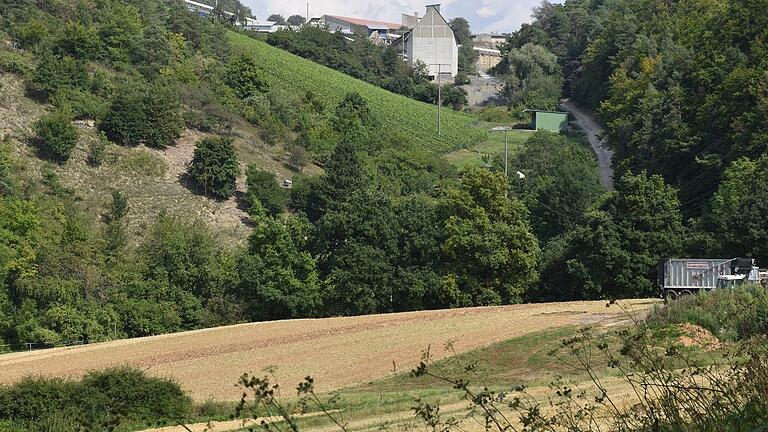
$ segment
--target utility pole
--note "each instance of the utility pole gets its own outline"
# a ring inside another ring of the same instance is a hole
[[[441,117],[442,95],[442,66],[450,66],[450,64],[429,64],[430,68],[437,65],[438,71],[437,75],[438,89],[438,96],[437,119],[437,132],[438,136],[441,135]]]
[[[438,136],[441,135],[441,117],[442,95],[442,86],[441,79],[442,81],[441,66],[439,63],[438,68],[438,101],[437,120]]]
[[[491,129],[492,132],[496,132],[503,131],[504,133],[504,169],[505,177],[508,177],[508,133],[511,128],[503,126],[498,126]]]
[[[307,6],[307,11],[306,22],[309,22],[310,18],[310,4],[308,1]]]
[[[505,177],[508,177],[508,129],[505,129],[504,133],[505,143]]]

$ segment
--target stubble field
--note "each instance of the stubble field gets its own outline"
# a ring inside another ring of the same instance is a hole
[[[258,373],[275,366],[274,377],[289,389],[308,375],[314,376],[319,391],[328,391],[356,384],[366,383],[411,368],[417,364],[423,350],[429,347],[435,356],[445,355],[444,344],[451,342],[456,354],[541,330],[576,325],[614,325],[628,319],[630,314],[642,314],[656,302],[650,300],[625,301],[620,308],[607,308],[604,301],[536,304],[403,313],[355,317],[297,320],[257,323],[50,350],[14,353],[0,356],[0,384],[14,383],[26,375],[38,375],[70,378],[81,376],[87,371],[128,364],[147,370],[151,375],[175,378],[196,400],[235,400],[241,394],[235,384],[243,373]]]

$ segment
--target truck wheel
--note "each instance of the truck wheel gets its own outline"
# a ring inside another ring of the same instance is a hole
[[[689,290],[684,290],[680,293],[680,297],[693,295],[693,292]]]
[[[761,284],[764,288],[768,288],[768,278],[761,280]]]
[[[664,294],[664,299],[666,304],[667,303],[673,302],[678,299],[678,293],[675,291],[671,290],[667,290]]]

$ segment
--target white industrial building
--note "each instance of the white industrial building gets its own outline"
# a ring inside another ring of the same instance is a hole
[[[273,33],[276,31],[286,27],[278,25],[274,22],[265,20],[261,20],[251,17],[246,17],[246,23],[242,26],[247,30],[263,33]],[[190,11],[197,13],[201,16],[209,16],[213,11],[215,7],[192,0],[184,0],[184,2]],[[224,14],[230,17],[234,15],[232,12],[227,11],[223,11]]]
[[[371,39],[374,43],[389,44],[400,36],[401,25],[397,23],[368,19],[348,17],[333,15],[324,15],[319,18],[312,18],[307,25],[311,25],[324,28],[331,32],[339,32],[350,38],[356,36],[363,35]]]
[[[458,44],[454,34],[447,21],[441,14],[439,4],[426,6],[426,14],[420,18],[416,15],[403,15],[403,24],[407,27],[414,27],[395,42],[395,46],[412,69],[419,60],[427,66],[429,77],[445,82],[452,80],[458,73]]]

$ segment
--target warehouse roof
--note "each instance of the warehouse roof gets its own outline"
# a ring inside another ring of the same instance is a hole
[[[391,30],[398,30],[401,28],[401,24],[375,20],[357,18],[347,17],[341,16],[329,15],[329,17],[355,25],[365,26],[373,30],[382,30],[386,29]]]

